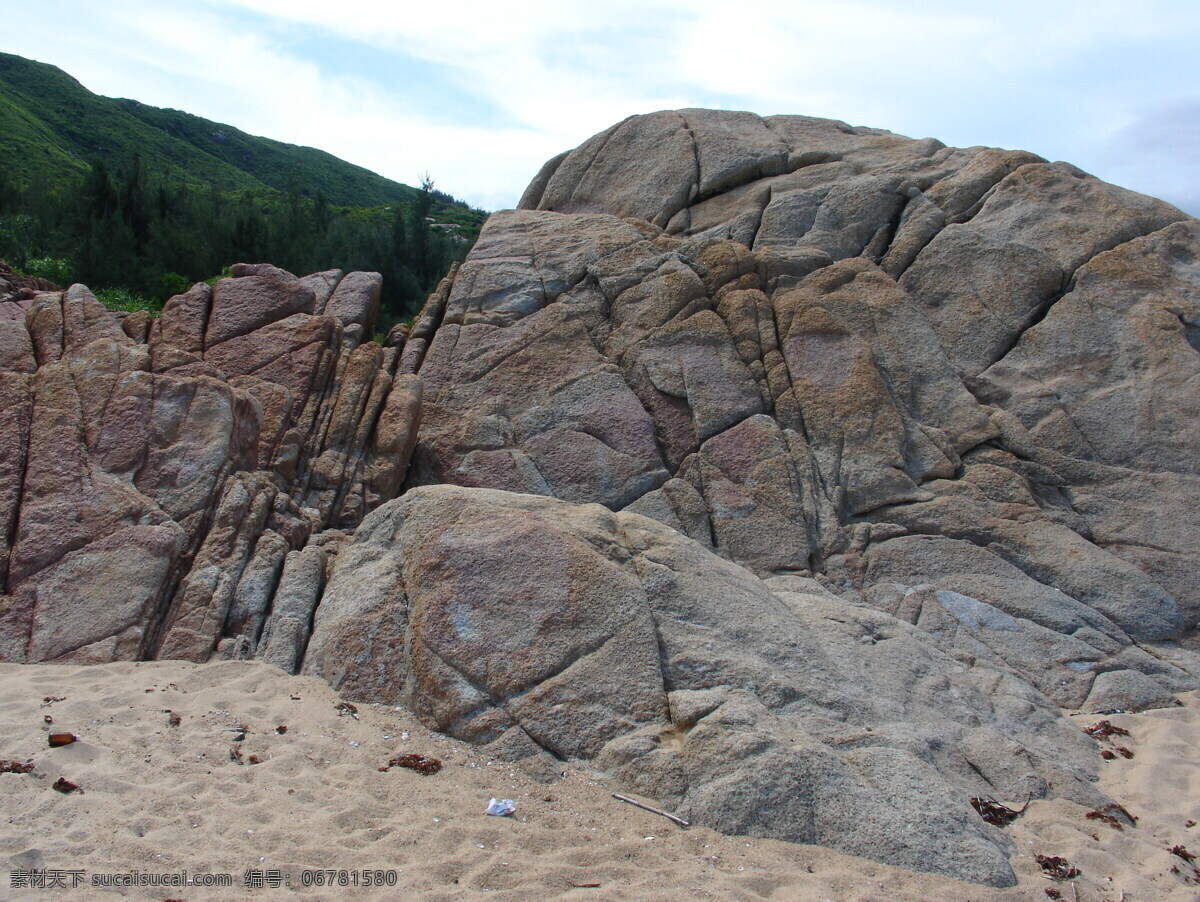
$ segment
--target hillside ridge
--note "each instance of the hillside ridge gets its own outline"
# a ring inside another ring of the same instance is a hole
[[[89,91],[79,81],[58,67],[0,52],[0,111],[7,123],[0,136],[0,166],[21,182],[44,178],[53,183],[84,174],[90,159],[102,159],[111,169],[131,165],[135,152],[149,171],[168,182],[209,185],[224,191],[298,191],[313,198],[320,192],[331,205],[366,206],[414,200],[418,189],[392,181],[320,150],[251,135],[239,129],[178,110],[150,106],[134,100],[108,98]]]

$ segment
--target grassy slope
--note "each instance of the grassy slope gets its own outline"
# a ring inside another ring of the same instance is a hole
[[[58,146],[80,162],[93,157],[101,158],[112,167],[127,164],[137,151],[148,170],[169,180],[214,185],[223,191],[252,190],[264,187],[257,179],[184,143],[173,139],[129,114],[113,101],[93,94],[68,75],[57,68],[2,53],[0,57],[0,82],[9,98],[53,135]],[[0,161],[18,180],[54,179],[55,172],[47,170],[40,157],[30,154],[20,154]]]
[[[149,173],[167,180],[215,187],[222,191],[296,190],[314,197],[319,190],[334,205],[361,206],[409,200],[415,195],[413,188],[391,181],[321,151],[255,137],[234,128],[184,113],[96,95],[58,68],[0,52],[0,166],[19,182],[60,182],[84,171],[84,161],[97,156],[113,167],[125,166],[137,151]]]
[[[25,98],[14,94],[0,81],[0,167],[19,181],[47,181],[56,183],[81,175],[85,170],[84,164],[71,154],[58,137],[45,123],[26,108]]]
[[[249,174],[267,186],[284,192],[295,187],[312,197],[320,190],[333,205],[366,206],[383,202],[410,201],[415,195],[414,189],[387,179],[368,170],[346,162],[326,152],[249,135],[238,129],[180,111],[148,106],[132,100],[115,100],[126,112],[170,137],[186,143],[226,164]]]

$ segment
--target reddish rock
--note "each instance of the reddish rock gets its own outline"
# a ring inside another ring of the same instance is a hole
[[[326,315],[337,317],[345,325],[357,324],[362,326],[367,337],[372,334],[379,306],[383,281],[382,276],[378,273],[353,272],[341,279],[321,312]]]
[[[179,350],[202,355],[205,344],[204,339],[212,300],[212,287],[204,283],[197,283],[184,294],[174,296],[167,301],[161,314],[155,321],[150,336],[150,341],[157,349],[165,345]]]
[[[338,516],[358,517],[398,492],[414,440],[420,393],[410,386],[389,406],[384,429],[376,442],[374,427],[387,398],[398,351],[363,346],[370,367],[351,366],[345,388],[331,391],[345,327],[338,318],[312,316],[314,291],[281,269],[243,265],[215,291],[202,283],[168,302],[161,317],[111,314],[82,286],[40,296],[17,308],[21,316],[0,322],[0,659],[98,661],[168,654],[202,661],[209,656],[254,654],[287,550],[303,547],[313,529]],[[333,444],[346,459],[330,482],[337,501],[321,511],[298,507],[310,477],[308,461],[323,452],[321,437],[332,424]],[[344,306],[369,314],[378,277],[353,278],[343,296]]]
[[[220,280],[213,290],[210,313],[204,334],[204,348],[210,349],[224,342],[285,318],[291,314],[312,312],[316,296],[313,290],[285,271],[272,267],[257,265],[253,267],[239,269],[239,276]]]

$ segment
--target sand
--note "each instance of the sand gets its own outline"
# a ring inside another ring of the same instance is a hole
[[[288,676],[261,663],[237,662],[203,665],[156,662],[86,667],[0,665],[0,758],[33,763],[34,774],[0,773],[0,899],[272,900],[277,899],[568,900],[956,900],[1044,900],[1050,888],[1067,900],[1145,902],[1200,899],[1200,873],[1168,849],[1179,844],[1200,852],[1200,814],[1200,692],[1184,696],[1180,707],[1106,718],[1131,732],[1104,745],[1122,744],[1135,755],[1101,763],[1101,787],[1140,819],[1122,830],[1085,817],[1086,809],[1061,801],[1035,802],[1007,830],[1015,842],[1019,885],[1004,891],[898,869],[816,847],[719,834],[704,828],[685,829],[610,797],[621,788],[580,766],[538,775],[484,757],[468,745],[428,732],[403,710],[360,704],[356,716],[338,713],[336,693],[317,679]],[[104,874],[230,874],[233,887],[104,888],[92,884]],[[83,885],[41,889],[15,887],[11,878],[36,869],[78,873]],[[380,769],[393,756],[412,753],[437,757],[445,766],[430,777],[402,768]],[[1033,855],[1061,855],[1083,873],[1072,881],[1046,880]],[[356,887],[302,886],[319,869],[343,870]],[[487,817],[483,811],[492,797],[513,799],[517,810],[512,817]],[[61,748],[48,748],[47,733],[72,731],[80,741]],[[81,786],[83,793],[62,794],[51,787],[60,776]],[[396,884],[365,888],[364,873]],[[1074,716],[1081,729],[1101,718]]]

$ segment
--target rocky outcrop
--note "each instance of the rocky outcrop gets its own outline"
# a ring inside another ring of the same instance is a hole
[[[40,277],[20,275],[3,261],[0,261],[0,304],[18,304],[22,301],[31,300],[36,293],[51,291],[61,291],[60,287],[48,280]],[[0,317],[7,318],[13,314],[11,308],[0,307]]]
[[[1004,833],[983,823],[969,806],[970,795],[994,793],[1006,798],[1042,797],[1053,783],[1056,792],[1092,806],[1104,803],[1089,783],[1096,754],[1091,740],[1065,721],[1047,698],[1001,666],[966,666],[919,627],[872,608],[836,597],[811,579],[787,577],[764,581],[653,520],[603,507],[489,490],[436,486],[418,488],[371,514],[340,553],[318,609],[304,668],[350,696],[408,705],[433,727],[503,755],[593,759],[633,789],[665,802],[696,822],[727,831],[826,845],[897,864],[1002,885],[1012,882]]]
[[[24,349],[21,345],[23,337],[16,325],[9,325],[15,321],[23,321],[34,298],[40,293],[62,291],[59,287],[46,279],[18,274],[5,263],[0,260],[0,372],[19,366],[19,362],[11,359],[13,355],[20,354]]]
[[[922,624],[949,649],[962,640],[1029,679],[1062,705],[1105,704],[1105,672],[1128,670],[1155,678],[1172,669],[1158,645],[1188,635],[1200,615],[1200,588],[1187,562],[1200,544],[1197,381],[1200,369],[1195,339],[1200,272],[1194,267],[1200,224],[1169,205],[1101,182],[1072,167],[1018,152],[954,148],[825,120],[687,110],[631,118],[545,166],[515,211],[494,215],[441,305],[439,327],[423,364],[428,402],[411,481],[492,487],[599,503],[652,516],[763,576],[810,576],[842,595]],[[975,631],[943,600],[961,595],[1013,617],[1012,629]],[[603,418],[587,406],[600,392],[572,393],[579,384],[604,384]]]
[[[233,277],[171,299],[140,342],[85,287],[35,296],[22,319],[5,320],[0,490],[2,654],[5,660],[90,662],[168,656],[200,661],[216,656],[254,656],[289,553],[305,550],[322,530],[355,525],[368,508],[396,491],[419,419],[420,377],[393,378],[402,348],[360,342],[375,321],[380,285],[376,274],[324,273],[324,307],[336,300],[336,314],[317,313],[319,292],[287,272],[265,265],[237,265]]]
[[[1004,834],[977,819],[968,799],[1064,796],[1095,806],[1096,749],[1058,711],[1160,706],[1197,683],[1200,424],[1200,223],[1172,207],[1022,152],[954,148],[827,120],[688,110],[631,118],[545,165],[516,209],[492,215],[470,256],[444,279],[412,326],[373,342],[379,276],[331,271],[299,278],[266,264],[237,264],[229,279],[173,297],[159,318],[113,317],[81,286],[5,306],[0,327],[0,659],[19,662],[250,656],[324,677],[349,698],[410,705],[430,725],[510,758],[591,760],[629,787],[722,830],[815,843],[1001,886],[1012,880]]]

